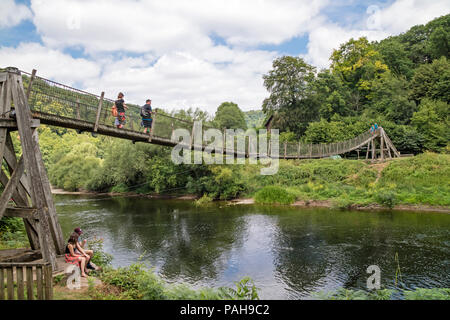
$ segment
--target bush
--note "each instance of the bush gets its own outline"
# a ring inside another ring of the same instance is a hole
[[[113,269],[108,267],[101,275],[101,280],[108,285],[116,286],[120,289],[122,297],[133,299],[156,300],[221,300],[225,299],[230,300],[255,300],[259,299],[258,290],[251,279],[247,277],[236,283],[236,288],[225,287],[221,287],[217,289],[211,288],[203,288],[195,290],[184,284],[178,284],[174,285],[166,283],[151,269],[146,268],[143,263],[137,263],[124,268]]]
[[[209,204],[214,200],[206,194],[204,194],[201,198],[195,201],[195,206],[204,206]]]
[[[103,267],[110,265],[113,258],[113,256],[103,251],[103,239],[99,238],[94,238],[89,240],[88,245],[89,249],[93,250],[94,254],[92,258],[92,262],[97,265]]]
[[[276,186],[266,186],[257,192],[254,197],[257,203],[266,204],[290,204],[294,202],[296,198],[295,196],[284,189],[280,187]]]
[[[397,203],[398,201],[395,193],[391,191],[381,191],[377,193],[375,198],[378,203],[383,205],[387,207],[392,209]]]

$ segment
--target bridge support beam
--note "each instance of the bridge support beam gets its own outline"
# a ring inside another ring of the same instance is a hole
[[[4,159],[7,164],[9,173],[1,172],[0,181],[4,188],[0,198],[0,219],[5,215],[10,216],[13,212],[16,216],[23,217],[30,244],[33,249],[40,249],[44,260],[51,263],[53,268],[56,269],[56,255],[64,253],[64,240],[53,202],[49,181],[47,176],[39,146],[37,126],[33,120],[24,89],[20,72],[14,68],[8,68],[6,72],[0,74],[0,133],[0,160]],[[17,129],[19,134],[17,139],[23,154],[18,161],[15,153],[11,133]],[[16,128],[11,126],[11,114],[15,114]],[[14,110],[10,107],[14,104]]]

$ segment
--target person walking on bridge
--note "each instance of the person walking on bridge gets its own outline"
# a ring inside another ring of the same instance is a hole
[[[150,130],[152,126],[152,113],[151,100],[149,99],[147,99],[145,105],[141,107],[140,116],[141,114],[142,120],[142,125],[144,128],[144,133],[147,133],[147,129],[149,134],[150,134]]]
[[[121,91],[118,95],[118,99],[116,100],[113,108],[115,107],[117,111],[117,115],[115,119],[115,124],[117,127],[118,128],[123,128],[123,127],[125,124],[125,110],[129,108],[125,105],[125,103],[124,98],[123,100],[124,95]]]

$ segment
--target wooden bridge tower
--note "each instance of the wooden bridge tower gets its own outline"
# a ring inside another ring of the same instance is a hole
[[[2,169],[0,173],[0,182],[4,187],[0,197],[0,219],[4,216],[23,218],[27,235],[32,249],[41,251],[44,260],[51,263],[53,270],[57,270],[56,261],[56,255],[64,254],[64,240],[52,197],[50,185],[41,154],[37,129],[40,123],[38,119],[33,119],[28,103],[29,92],[25,93],[20,72],[15,68],[7,68],[5,72],[0,72],[0,159],[2,159]],[[18,131],[18,142],[15,147],[11,135]],[[21,149],[21,156],[17,159],[14,147]]]

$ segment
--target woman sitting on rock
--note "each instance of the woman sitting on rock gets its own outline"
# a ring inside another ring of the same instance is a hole
[[[88,270],[87,269],[87,265],[91,257],[87,254],[82,254],[75,250],[78,242],[79,234],[75,232],[73,232],[70,237],[66,246],[65,251],[65,262],[76,265],[80,267],[82,277],[87,277]]]

